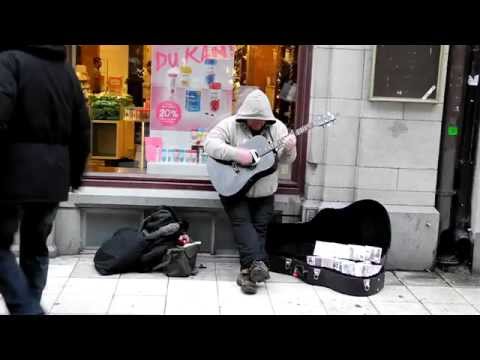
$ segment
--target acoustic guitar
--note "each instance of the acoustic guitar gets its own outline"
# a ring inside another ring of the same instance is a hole
[[[223,161],[209,157],[207,161],[207,170],[212,184],[216,191],[222,196],[226,198],[231,198],[243,195],[260,179],[274,172],[277,167],[277,158],[275,153],[283,147],[285,143],[286,136],[273,143],[269,143],[264,136],[258,135],[253,137],[245,143],[239,146],[251,151],[253,160],[252,164],[248,166],[243,166],[233,161]],[[315,127],[321,127],[330,126],[337,119],[331,112],[326,114],[318,115],[315,120],[291,132],[296,136],[300,135]]]

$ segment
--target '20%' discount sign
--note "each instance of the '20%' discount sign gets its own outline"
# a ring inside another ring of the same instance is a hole
[[[157,104],[156,111],[156,119],[160,125],[165,126],[175,126],[180,120],[182,116],[182,110],[180,106],[176,102],[170,101],[163,101]]]

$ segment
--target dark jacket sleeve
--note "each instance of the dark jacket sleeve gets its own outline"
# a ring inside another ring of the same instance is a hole
[[[75,89],[74,94],[74,102],[72,124],[72,134],[70,146],[70,169],[71,173],[70,180],[71,186],[74,190],[79,188],[81,185],[83,173],[84,173],[88,156],[90,152],[90,139],[91,123],[84,97],[78,80],[74,72],[72,70],[72,75],[74,78]]]
[[[7,137],[8,124],[12,116],[15,104],[17,93],[17,81],[15,75],[16,71],[14,59],[5,52],[0,52],[0,139]]]

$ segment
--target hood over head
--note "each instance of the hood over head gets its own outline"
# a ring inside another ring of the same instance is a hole
[[[277,119],[274,117],[268,97],[259,89],[253,91],[247,96],[235,115],[237,121],[243,121],[251,119],[254,120],[262,120],[268,123],[274,123]]]

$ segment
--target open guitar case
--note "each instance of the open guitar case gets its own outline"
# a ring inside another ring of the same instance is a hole
[[[319,211],[311,221],[304,223],[273,223],[269,225],[266,240],[266,249],[269,256],[270,271],[294,276],[311,285],[324,286],[341,293],[353,296],[371,296],[383,290],[385,277],[384,268],[385,261],[391,242],[391,232],[390,219],[387,211],[381,204],[373,200],[360,200],[340,209],[326,208]],[[313,254],[316,241],[333,242],[343,244],[366,245],[382,248],[381,269],[376,275],[369,277],[358,277],[345,274],[329,268],[310,266],[306,261],[306,257]]]

